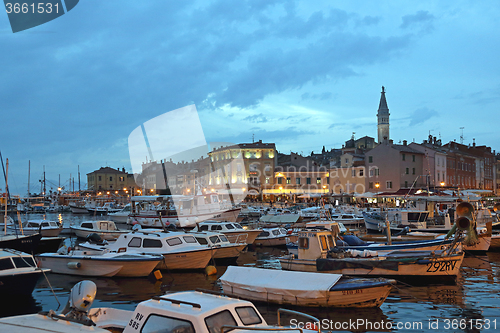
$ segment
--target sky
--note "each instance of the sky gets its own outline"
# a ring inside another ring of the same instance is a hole
[[[465,144],[474,142],[500,150],[498,122],[500,95],[500,63],[498,59],[500,44],[500,6],[497,1],[323,1],[266,0],[162,1],[157,0],[121,1],[81,0],[75,8],[59,18],[28,30],[12,33],[7,15],[0,13],[0,108],[1,112],[0,149],[4,161],[9,158],[8,182],[11,193],[26,195],[30,175],[31,192],[39,192],[44,167],[49,189],[68,185],[70,176],[78,183],[78,166],[82,188],[86,187],[86,174],[105,166],[132,171],[127,138],[138,126],[169,111],[195,104],[206,142],[274,142],[279,152],[308,154],[338,147],[353,136],[377,136],[376,118],[381,88],[385,87],[390,116],[390,135],[395,143],[404,140],[421,142],[430,134],[447,142],[460,139],[462,130]]]

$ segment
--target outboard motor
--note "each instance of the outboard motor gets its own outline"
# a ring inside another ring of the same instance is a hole
[[[66,305],[62,312],[66,318],[70,319],[88,326],[95,326],[95,324],[88,316],[88,312],[95,298],[97,289],[95,283],[91,281],[85,280],[78,283],[72,288]]]

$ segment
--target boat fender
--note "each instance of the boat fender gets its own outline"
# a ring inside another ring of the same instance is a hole
[[[77,269],[81,268],[81,263],[79,262],[68,262],[67,267],[71,269]]]
[[[217,270],[216,270],[215,266],[209,265],[205,268],[205,271],[208,276],[212,275],[216,275],[217,274]]]

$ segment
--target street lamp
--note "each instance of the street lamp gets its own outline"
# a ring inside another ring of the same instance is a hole
[[[444,187],[445,186],[445,182],[443,181],[440,183],[441,187]]]
[[[377,182],[376,184],[375,182],[375,187],[378,189],[380,186],[381,185]]]
[[[323,184],[323,188],[325,195],[326,193],[326,187],[328,186],[324,185]]]

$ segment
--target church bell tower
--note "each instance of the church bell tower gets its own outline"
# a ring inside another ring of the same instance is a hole
[[[390,115],[385,95],[385,89],[383,85],[381,95],[377,116],[378,120],[378,143],[383,143],[387,142],[390,138],[389,133],[389,117]]]

